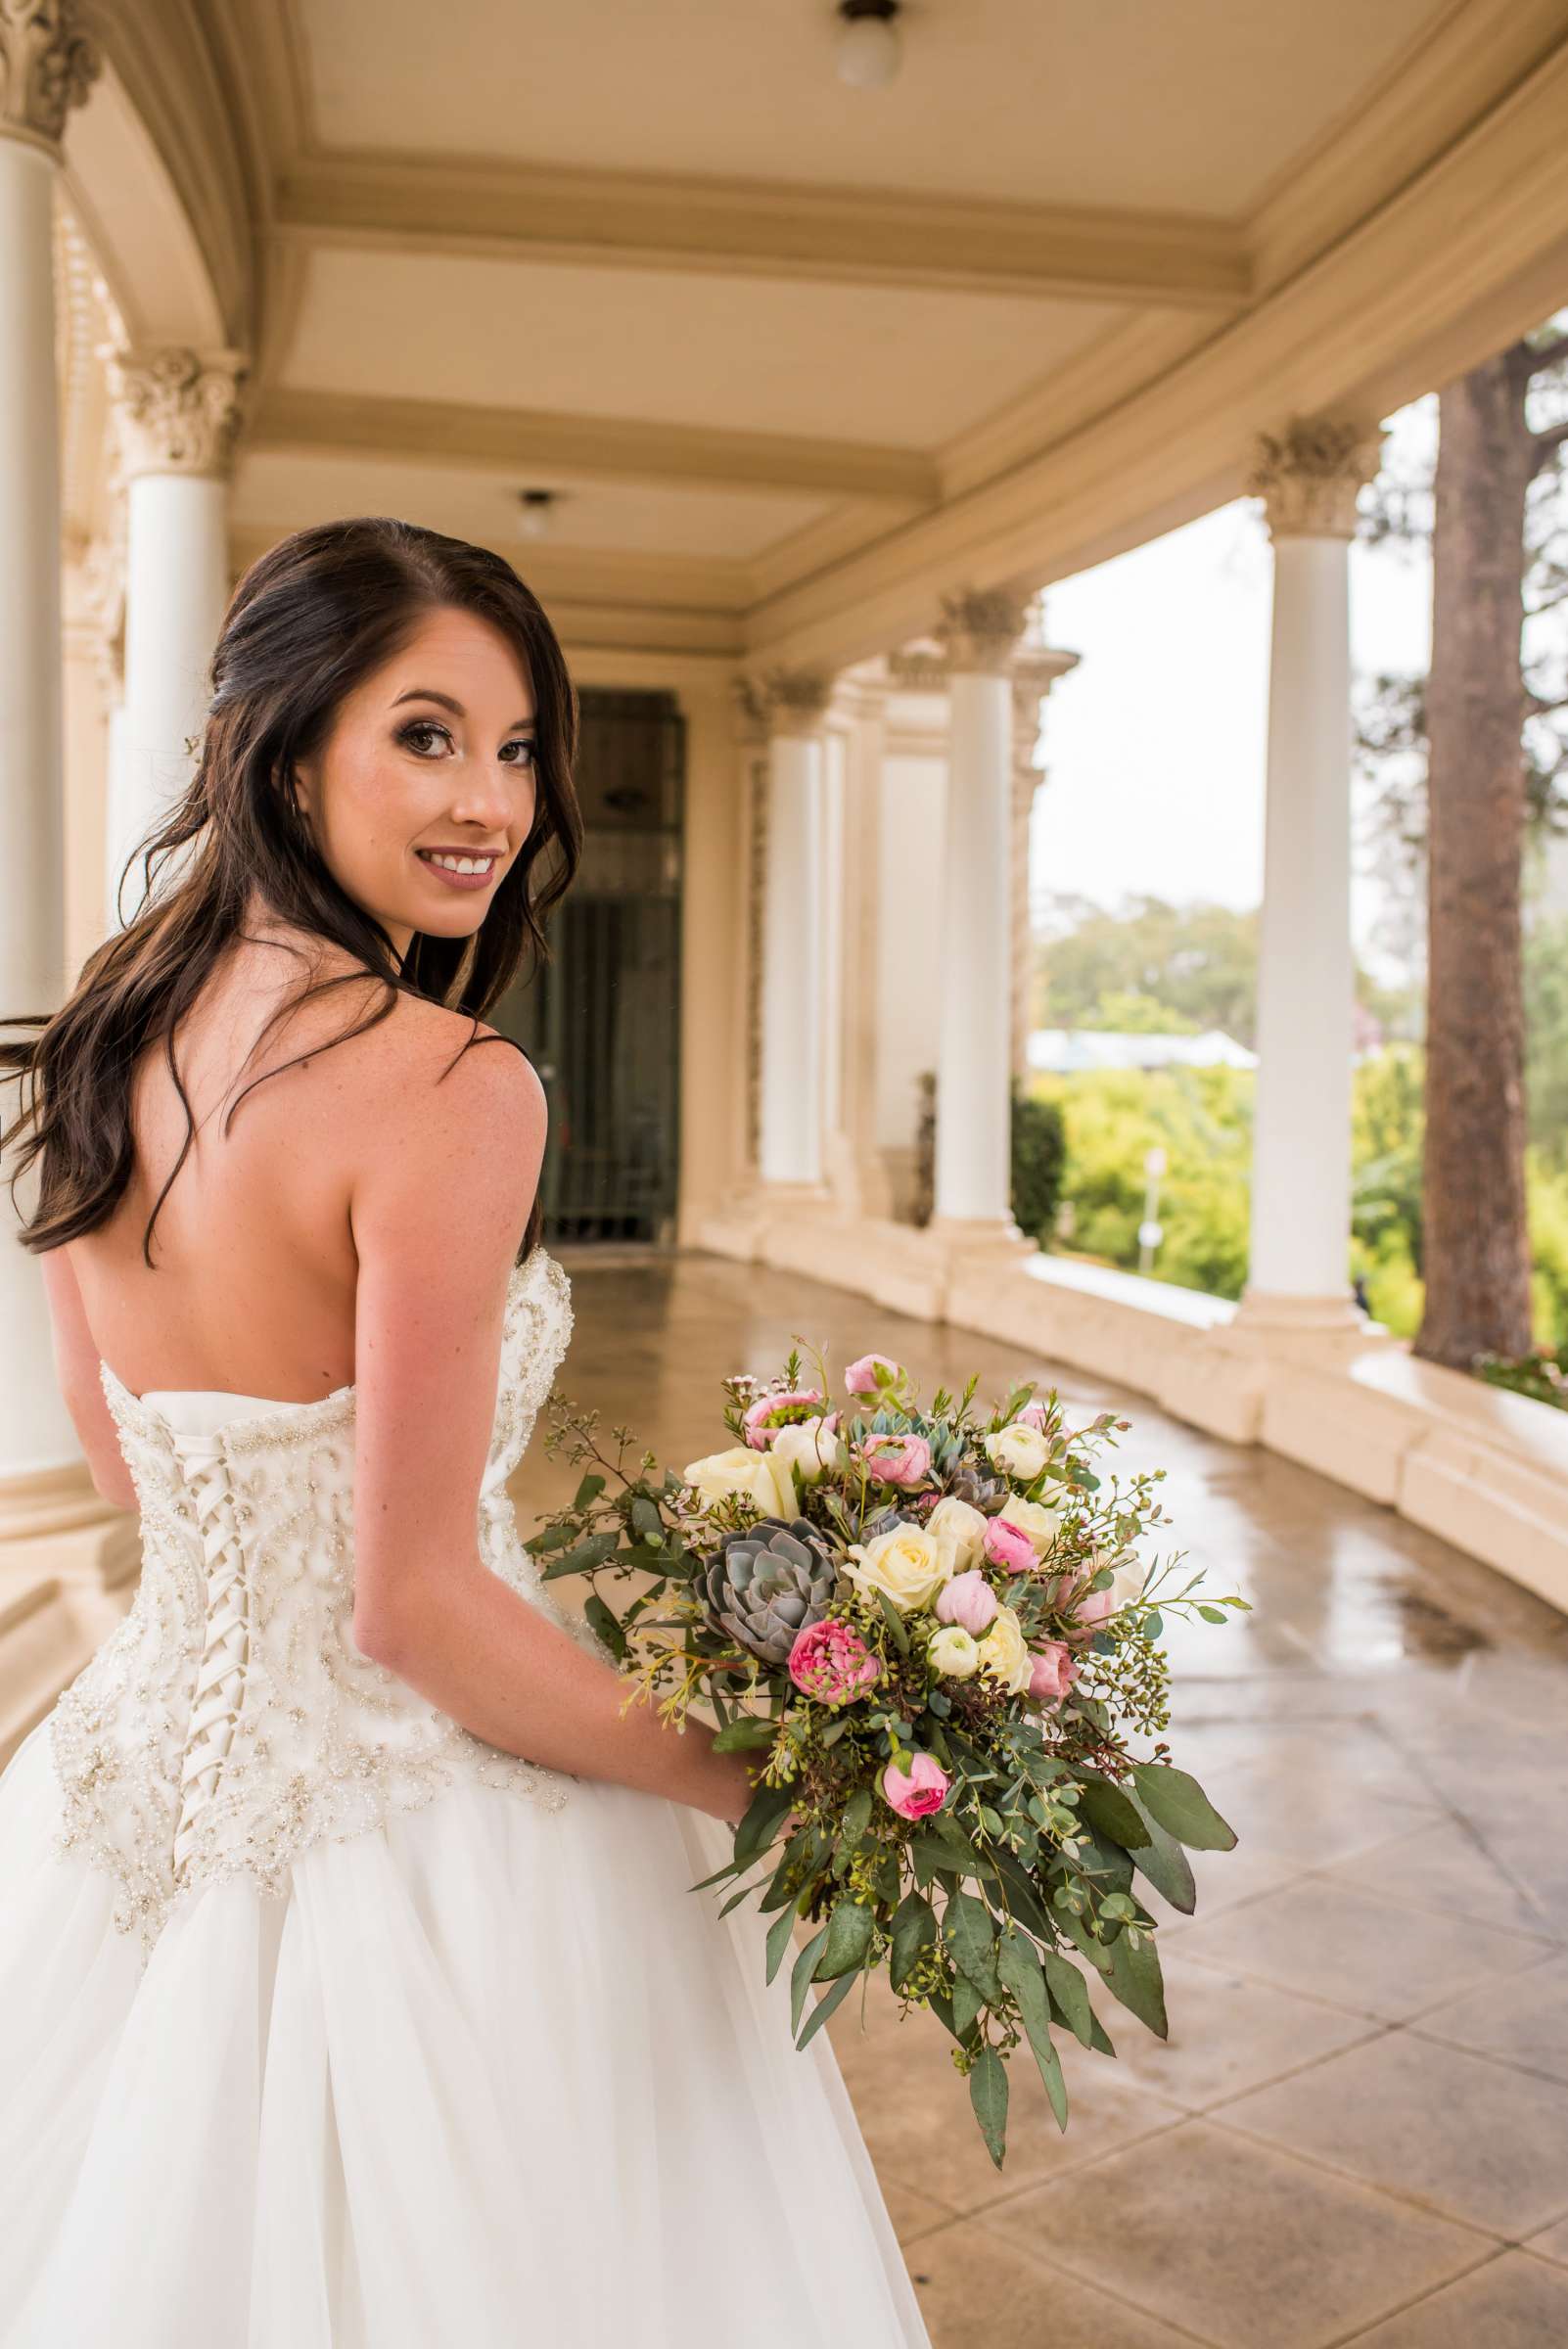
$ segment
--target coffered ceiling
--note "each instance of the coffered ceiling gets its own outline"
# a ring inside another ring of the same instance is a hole
[[[1321,389],[1371,402],[1460,346],[1451,332],[1497,285],[1523,305],[1568,249],[1568,0],[908,0],[900,73],[886,90],[852,90],[836,78],[831,0],[105,0],[110,73],[72,132],[71,186],[129,325],[142,307],[167,328],[183,283],[115,229],[117,183],[130,220],[179,201],[230,338],[255,353],[250,422],[235,484],[235,559],[322,514],[392,510],[503,546],[582,643],[856,657],[927,619],[942,580],[1035,580],[1235,487],[1252,429]],[[556,491],[545,538],[520,536],[520,489]],[[161,190],[131,199],[133,129],[161,161]],[[1508,207],[1508,233],[1470,253],[1487,203]]]

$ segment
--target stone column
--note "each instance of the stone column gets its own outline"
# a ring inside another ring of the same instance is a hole
[[[943,868],[933,899],[940,913],[942,985],[939,1033],[933,1233],[943,1239],[1016,1244],[1023,1241],[1010,1206],[1010,1079],[1012,1055],[1014,957],[1013,846],[1015,794],[1013,667],[1027,618],[1022,604],[1000,592],[947,597],[939,633],[946,653],[950,712],[950,755]]]
[[[774,669],[754,682],[753,691],[768,726],[769,748],[761,892],[762,932],[758,1172],[761,1184],[814,1201],[826,1197],[822,1164],[824,972],[823,840],[824,758],[823,721],[833,680],[817,672]]]
[[[1028,1049],[1036,962],[1030,892],[1030,848],[1034,806],[1046,777],[1034,757],[1044,701],[1056,679],[1078,665],[1077,654],[1033,647],[1017,656],[1012,672],[1014,715],[1013,756],[1014,795],[1012,848],[1013,964],[1010,1066],[1020,1081],[1029,1076]]]
[[[7,850],[0,867],[0,1016],[56,1011],[66,994],[61,538],[52,201],[68,111],[85,99],[100,64],[70,0],[0,0],[0,810]],[[17,1244],[8,1188],[0,1194],[0,1482],[51,1472],[78,1458],[75,1433],[51,1372],[51,1330],[37,1260]],[[6,1085],[1,1113],[9,1125],[18,1108],[17,1087]],[[37,1194],[31,1177],[18,1185],[19,1204],[30,1210]]]
[[[1282,438],[1264,437],[1258,444],[1249,487],[1263,497],[1274,549],[1264,897],[1261,915],[1250,1274],[1237,1324],[1352,1332],[1365,1324],[1349,1286],[1350,1139],[1354,968],[1351,927],[1351,757],[1348,560],[1359,490],[1376,473],[1381,435],[1352,421],[1318,419],[1293,423]]]
[[[112,895],[128,857],[172,809],[187,788],[194,762],[188,745],[199,735],[208,695],[208,667],[228,599],[227,496],[247,364],[243,354],[227,349],[205,353],[176,346],[107,352],[126,494],[125,716],[111,783],[108,848]],[[131,919],[142,901],[140,861],[125,879],[121,902],[123,920]],[[122,914],[111,901],[110,924],[119,928]]]

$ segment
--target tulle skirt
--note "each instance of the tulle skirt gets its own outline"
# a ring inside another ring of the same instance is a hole
[[[766,1985],[761,1921],[749,1902],[719,1919],[715,1891],[688,1889],[727,1857],[727,1830],[683,1806],[602,1781],[576,1781],[559,1813],[510,1791],[468,1783],[345,1841],[309,1847],[280,1899],[245,1877],[195,1888],[174,1908],[149,1958],[112,1923],[113,1883],[87,1861],[50,1851],[59,1803],[45,1720],[21,1745],[0,1784],[0,2349],[929,2349],[919,2308],[826,2034],[792,2046],[786,1962]]]

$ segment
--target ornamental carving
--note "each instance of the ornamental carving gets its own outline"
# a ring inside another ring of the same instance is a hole
[[[1318,417],[1292,419],[1281,436],[1259,435],[1247,485],[1249,492],[1264,499],[1271,536],[1310,535],[1350,538],[1356,534],[1358,493],[1379,471],[1383,433],[1350,420]]]
[[[175,346],[147,351],[120,350],[108,353],[110,389],[115,410],[125,476],[170,473],[208,478],[225,478],[230,470],[241,418],[240,392],[249,368],[244,355],[231,350],[203,354],[188,348]]]
[[[97,45],[81,25],[76,0],[0,0],[0,132],[57,151],[69,108],[83,103],[103,65]]]
[[[1007,673],[1026,629],[1029,609],[1024,601],[1003,590],[970,591],[943,597],[943,618],[936,631],[945,648],[949,673]]]
[[[827,672],[775,668],[741,679],[736,691],[743,721],[771,734],[808,734],[819,730],[834,688],[834,677]]]

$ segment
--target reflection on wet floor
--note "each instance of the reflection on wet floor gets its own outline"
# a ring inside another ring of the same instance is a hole
[[[1215,1591],[1237,1589],[1254,1609],[1218,1628],[1167,1618],[1175,1685],[1170,1743],[1239,1833],[1235,1852],[1198,1856],[1198,1911],[1183,1918],[1157,1902],[1172,2029],[1163,2043],[1109,2004],[1115,2061],[1068,2047],[1071,2128],[1061,2137],[1027,2067],[1015,2065],[1005,2172],[986,2157],[939,2027],[883,1998],[848,2000],[828,2027],[940,2349],[1172,2349],[1198,2341],[1229,2349],[1456,2349],[1473,2342],[1527,2349],[1568,2340],[1568,1617],[1389,1511],[1269,1452],[1228,1446],[1176,1421],[1143,1397],[971,1333],[906,1321],[841,1290],[699,1254],[615,1267],[565,1247],[577,1323],[561,1387],[677,1462],[723,1443],[717,1379],[740,1367],[770,1374],[794,1343],[821,1344],[832,1371],[872,1347],[905,1361],[926,1395],[980,1371],[982,1395],[1028,1375],[1058,1386],[1076,1417],[1109,1407],[1132,1422],[1112,1461],[1123,1472],[1165,1466],[1169,1536]],[[517,1489],[524,1525],[576,1479],[543,1456],[536,1435]]]

